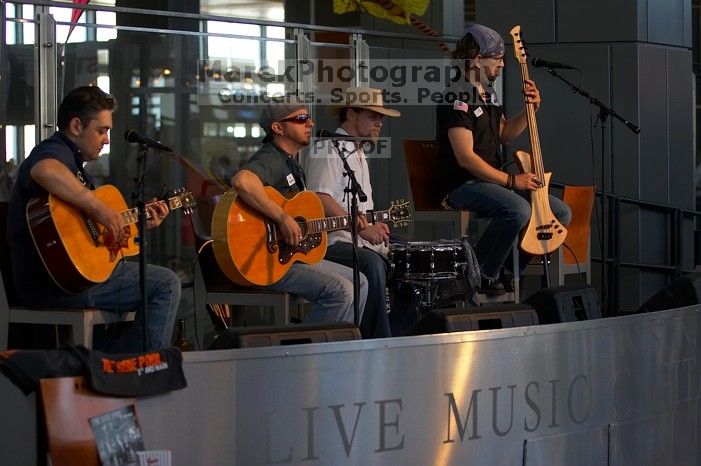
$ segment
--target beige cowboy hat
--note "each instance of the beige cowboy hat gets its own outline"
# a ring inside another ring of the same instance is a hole
[[[392,117],[397,117],[401,115],[399,111],[385,107],[382,96],[382,91],[378,89],[366,87],[349,87],[345,92],[343,103],[329,105],[326,110],[329,115],[335,117],[339,115],[341,109],[348,107],[355,108],[365,109]]]

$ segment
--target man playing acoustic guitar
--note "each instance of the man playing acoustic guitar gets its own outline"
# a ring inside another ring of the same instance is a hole
[[[120,260],[119,249],[127,240],[129,229],[119,211],[96,195],[89,177],[83,167],[84,163],[96,159],[104,146],[110,142],[108,133],[112,126],[112,113],[117,107],[114,98],[97,87],[87,86],[74,89],[63,99],[58,111],[58,130],[54,135],[38,144],[19,168],[18,176],[10,199],[7,228],[14,283],[19,304],[40,307],[97,308],[118,313],[132,311],[141,306],[138,263]],[[36,248],[29,229],[26,212],[29,200],[48,195],[52,195],[84,212],[104,228],[98,240],[114,249],[119,262],[106,280],[76,293],[69,293],[59,287],[51,277]],[[170,346],[182,286],[176,274],[167,268],[149,265],[147,270],[148,316],[148,344],[147,351]],[[143,313],[139,312],[132,328],[108,349],[121,352],[138,352],[142,350],[142,325]],[[148,205],[148,227],[157,227],[169,213],[168,206],[160,201]]]
[[[447,204],[452,208],[472,210],[481,216],[492,219],[475,248],[482,276],[481,292],[491,296],[505,293],[504,286],[497,279],[516,239],[531,217],[531,206],[521,193],[538,189],[544,183],[533,173],[510,174],[501,169],[502,163],[501,144],[508,144],[527,128],[527,119],[525,110],[510,119],[505,118],[492,85],[503,68],[504,41],[496,31],[478,24],[470,24],[463,37],[457,44],[453,57],[464,63],[464,76],[445,91],[446,103],[437,107],[437,137],[442,165],[440,169],[445,179],[444,185]],[[561,223],[568,225],[571,219],[570,209],[559,199],[549,196],[551,210]],[[542,100],[534,82],[527,80],[524,87],[527,100],[537,110]],[[521,254],[520,266],[524,268],[531,256]]]
[[[269,103],[261,112],[259,123],[266,133],[262,146],[234,176],[231,181],[240,198],[250,207],[274,222],[284,242],[296,249],[305,238],[298,222],[266,194],[265,185],[274,188],[284,196],[289,197],[305,189],[305,175],[297,159],[298,151],[309,144],[313,122],[307,109],[303,104]],[[303,297],[312,303],[311,310],[305,318],[305,323],[330,323],[342,321],[354,322],[352,269],[326,260],[311,264],[295,262],[280,280],[266,287],[273,290],[284,291]],[[367,297],[368,284],[364,275],[360,273],[359,312],[363,311]]]

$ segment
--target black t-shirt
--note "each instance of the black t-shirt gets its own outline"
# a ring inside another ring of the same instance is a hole
[[[40,293],[45,296],[64,292],[51,279],[34,245],[26,219],[26,208],[30,199],[48,195],[47,191],[37,184],[30,176],[31,169],[40,161],[49,158],[58,160],[68,168],[80,182],[92,189],[93,185],[87,174],[83,169],[83,161],[78,147],[61,132],[56,132],[54,135],[39,143],[19,166],[17,178],[11,194],[7,220],[7,237],[12,267],[12,274],[20,303],[24,301],[21,296],[31,296],[35,293]]]
[[[485,102],[473,96],[477,94],[473,86],[469,85],[460,92],[450,88],[445,91],[445,103],[438,105],[436,110],[437,124],[437,140],[439,148],[440,170],[445,181],[442,185],[445,196],[466,181],[476,179],[474,175],[460,166],[456,158],[448,136],[449,129],[456,127],[466,128],[472,132],[474,152],[493,167],[498,169],[503,163],[499,133],[500,122],[503,115],[503,108],[498,102],[496,94],[491,94]]]
[[[246,164],[240,168],[253,172],[258,176],[264,185],[273,187],[282,194],[289,196],[305,189],[305,178],[303,170],[301,166],[296,159],[281,149],[271,142],[265,142],[257,152],[253,154]]]

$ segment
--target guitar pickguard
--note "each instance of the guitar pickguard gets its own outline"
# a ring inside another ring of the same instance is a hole
[[[296,248],[285,243],[280,243],[279,246],[278,262],[281,264],[287,264],[296,253],[308,254],[312,250],[320,245],[322,241],[322,233],[310,234],[302,240]]]

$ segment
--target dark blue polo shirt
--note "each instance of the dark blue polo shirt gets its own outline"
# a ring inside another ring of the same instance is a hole
[[[12,274],[19,303],[23,302],[22,296],[30,296],[35,293],[40,293],[44,296],[63,292],[51,279],[34,245],[26,220],[26,208],[30,199],[41,196],[46,196],[47,192],[31,178],[30,173],[33,166],[45,159],[55,159],[62,163],[73,173],[80,182],[92,189],[93,185],[83,168],[83,160],[78,147],[66,136],[57,131],[54,135],[39,143],[19,166],[17,179],[12,191],[9,206],[7,222],[7,237],[12,267]]]

